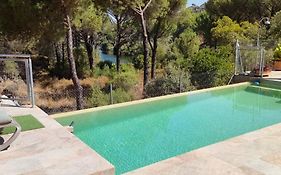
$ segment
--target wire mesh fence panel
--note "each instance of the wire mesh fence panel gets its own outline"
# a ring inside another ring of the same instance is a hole
[[[264,58],[262,54],[262,49],[261,47],[257,47],[255,44],[251,43],[241,42],[237,41],[236,46],[236,61],[235,65],[236,69],[236,74],[248,74],[261,65]]]
[[[274,42],[267,41],[263,41],[260,46],[257,46],[257,44],[253,42],[243,42],[237,41],[236,46],[236,54],[235,69],[235,73],[238,74],[248,74],[254,76],[262,76],[266,75],[264,73],[272,69],[272,64],[273,54],[272,45],[274,45]],[[271,47],[268,46],[270,45]]]
[[[4,60],[0,60],[0,85],[1,101],[1,105],[15,105],[17,106],[22,105],[26,105],[31,104],[30,99],[29,85],[29,81],[27,73],[26,66],[25,62],[21,61]]]

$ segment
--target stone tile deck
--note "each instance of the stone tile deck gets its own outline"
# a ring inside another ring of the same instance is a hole
[[[281,80],[281,71],[271,71],[270,75],[267,77],[263,77],[266,78],[267,78],[275,80]]]
[[[27,174],[58,175],[63,174],[72,175],[82,175],[86,174],[97,175],[114,175],[114,167],[107,161],[73,135],[51,118],[47,117],[47,114],[38,108],[0,107],[0,109],[5,111],[11,115],[20,115],[31,114],[39,120],[45,127],[45,128],[22,132],[8,150],[0,152],[0,174],[7,175]]]
[[[182,155],[165,160],[131,172],[126,173],[126,175],[168,175],[172,174],[181,175],[251,175],[281,175],[281,124],[277,124],[266,128],[249,133],[218,143],[198,149]]]

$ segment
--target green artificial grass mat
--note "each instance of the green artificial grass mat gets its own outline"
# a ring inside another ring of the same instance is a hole
[[[21,131],[26,131],[36,129],[43,128],[44,126],[35,118],[31,115],[26,115],[22,116],[14,116],[13,119],[15,119],[19,125],[20,125],[22,129]],[[4,128],[1,132],[0,130],[0,134],[4,134],[2,135],[13,133],[15,131],[15,127],[8,127]]]

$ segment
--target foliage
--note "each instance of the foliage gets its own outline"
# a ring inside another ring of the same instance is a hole
[[[277,60],[281,60],[281,44],[278,44],[274,51],[274,55],[273,55],[276,61]]]
[[[58,77],[59,79],[66,78],[70,78],[69,71],[69,66],[67,62],[58,62],[51,64],[48,69],[49,76],[54,77]]]
[[[134,67],[137,69],[143,69],[143,55],[139,55],[135,57],[132,62],[133,62]]]
[[[3,65],[3,69],[1,71],[1,75],[3,75],[7,77],[5,78],[11,79],[15,79],[19,78],[20,72],[19,67],[17,63],[13,61],[5,61],[1,63],[4,64],[0,66],[2,67]]]
[[[86,52],[85,48],[81,47],[78,47],[74,48],[74,55],[76,59],[76,64],[78,77],[82,79],[83,78],[90,76],[91,72],[88,68],[88,64],[87,59]]]
[[[161,38],[159,41],[158,47],[157,50],[157,54],[156,56],[158,61],[157,68],[163,68],[167,66],[168,66],[169,62],[173,60],[177,60],[175,59],[180,56],[174,56],[176,54],[174,49],[176,48],[176,47],[171,38],[172,37],[168,37],[166,38]],[[180,55],[180,54],[177,48],[177,54]]]
[[[79,29],[86,30],[90,32],[96,32],[96,33],[101,31],[102,23],[102,14],[96,7],[95,9],[94,3],[90,0],[80,0],[78,4],[77,8],[75,11],[74,18],[72,22],[75,27]]]
[[[128,93],[128,92],[120,88],[116,89],[115,89],[112,94],[113,96],[113,103],[118,103],[127,102],[133,100],[133,95]]]
[[[175,21],[177,26],[177,27],[174,33],[173,32],[173,37],[175,38],[179,37],[180,34],[184,32],[184,31],[188,29],[192,29],[196,28],[197,23],[196,22],[197,15],[194,14],[190,9],[186,8],[187,9],[182,9],[176,17]]]
[[[212,37],[211,30],[214,26],[213,25],[213,21],[210,16],[206,11],[201,11],[196,17],[196,25],[195,30],[199,36],[201,36],[203,39],[203,44],[206,45],[206,44],[211,46],[212,44]]]
[[[145,87],[145,97],[153,97],[171,94],[176,93],[183,92],[194,89],[191,85],[188,72],[187,72],[180,68],[175,65],[177,64],[169,64],[169,66],[165,69],[165,73],[164,76],[158,77],[155,79],[149,82]]]
[[[106,60],[104,61],[100,61],[97,65],[100,69],[104,69],[105,67],[109,67],[107,68],[112,69],[113,65],[114,64],[110,61]]]
[[[258,31],[258,26],[245,21],[239,24],[230,18],[226,16],[224,16],[220,19],[219,19],[215,22],[215,26],[211,31],[214,38],[218,43],[219,44],[225,45],[234,43],[237,39],[242,40],[250,40],[256,38]]]
[[[137,72],[133,69],[132,65],[122,65],[122,67],[121,72],[116,74],[113,79],[112,82],[112,83],[114,86],[114,88],[124,90],[126,92],[127,92],[131,89],[136,85],[138,80],[138,76]]]
[[[194,86],[201,88],[203,88],[223,85],[227,84],[228,81],[233,73],[234,68],[233,67],[234,57],[232,51],[230,47],[220,47],[216,49],[207,48],[201,49],[198,53],[191,61],[192,67],[190,68],[191,76],[191,80]]]
[[[94,107],[108,105],[110,100],[110,99],[109,95],[104,93],[99,86],[93,86],[91,90],[91,92],[88,98],[88,102]]]
[[[113,98],[113,102],[116,103],[126,102],[132,100],[133,100],[134,93],[135,92],[131,90],[136,86],[138,78],[138,74],[137,73],[134,69],[132,65],[124,65],[124,63],[121,67],[121,71],[120,72],[116,72],[115,68],[113,66],[111,71],[107,72],[112,74],[110,76],[106,75],[107,77],[111,77],[111,80],[106,84],[104,85],[94,84],[91,90],[90,96],[88,99],[89,103],[94,106],[101,106],[110,104],[110,84],[112,84],[113,88],[112,94]],[[103,68],[109,70],[108,67]],[[104,73],[104,70],[100,72]]]
[[[200,40],[197,34],[189,29],[188,29],[181,33],[178,38],[175,39],[175,42],[176,46],[179,50],[181,54],[185,57],[191,57],[198,52],[200,43]]]
[[[38,21],[42,21],[43,17],[41,13],[43,14],[45,5],[43,1],[36,1],[28,0],[24,1],[12,0],[5,0],[0,3],[0,29],[4,34],[10,38],[15,39],[28,39],[28,37],[33,36],[31,37],[36,37],[41,34],[44,28],[44,23],[38,23]]]
[[[281,25],[281,11],[279,11],[273,18],[271,21],[271,23],[270,34],[274,36],[273,37],[274,40],[279,39],[281,38],[281,29],[280,31]]]
[[[246,21],[253,23],[260,20],[263,17],[267,17],[274,16],[280,9],[281,11],[281,5],[279,0],[253,0],[249,1],[241,0],[209,0],[206,5],[206,8],[208,12],[212,17],[213,18],[217,19],[223,16],[227,16],[234,20],[239,22]]]

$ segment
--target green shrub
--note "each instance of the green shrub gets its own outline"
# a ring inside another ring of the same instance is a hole
[[[89,67],[89,64],[87,55],[86,51],[84,47],[79,47],[74,49],[74,56],[76,60],[77,73],[79,78],[83,78],[88,77],[91,75],[91,71]]]
[[[196,56],[191,59],[191,65],[192,65],[190,69],[191,75],[191,80],[194,86],[198,87],[199,88],[204,88],[223,85],[227,84],[230,78],[234,71],[234,56],[230,47],[221,47],[217,49],[215,49],[205,48],[200,50]]]
[[[169,64],[169,65],[165,70],[164,76],[156,78],[148,83],[145,88],[145,97],[153,97],[166,95],[171,94],[188,91],[194,89],[191,85],[189,77],[188,72],[183,69],[179,68],[174,64]]]
[[[93,86],[91,90],[90,96],[88,98],[88,102],[90,103],[91,107],[103,106],[106,105],[110,104],[110,99],[109,95],[104,93],[99,86]]]
[[[88,99],[88,103],[92,106],[101,106],[110,104],[110,83],[112,83],[113,87],[112,96],[113,94],[113,101],[114,103],[118,103],[125,102],[133,100],[132,88],[137,84],[138,76],[138,75],[134,68],[131,64],[121,64],[121,69],[119,73],[116,72],[114,66],[112,69],[114,68],[114,70],[110,70],[110,69],[106,64],[104,68],[104,69],[97,68],[96,73],[98,73],[101,75],[109,77],[111,79],[109,83],[103,86],[95,85],[92,87],[90,95]]]
[[[138,80],[138,75],[136,71],[132,65],[129,64],[125,65],[126,64],[122,65],[121,70],[119,73],[115,74],[115,75],[112,81],[113,86],[117,89],[120,88],[127,92],[137,84]]]
[[[118,103],[127,102],[133,100],[131,95],[127,92],[120,88],[116,89],[115,89],[112,94],[113,96],[113,103]]]
[[[54,64],[55,65],[50,64],[48,70],[50,76],[52,77],[56,77],[60,79],[65,78],[67,79],[71,78],[69,65],[68,64],[67,62],[58,62]]]
[[[281,44],[277,44],[279,45],[276,47],[274,51],[274,55],[273,55],[276,61],[277,60],[281,60]]]
[[[139,56],[135,57],[134,58],[132,61],[133,64],[136,69],[142,69],[143,67],[143,59],[144,59],[143,55],[137,55]]]
[[[20,73],[18,65],[15,61],[6,61],[4,62],[3,63],[3,69],[1,70],[2,74],[1,72],[2,76],[3,76],[3,75],[7,77],[5,78],[11,79],[15,79],[19,78]]]
[[[110,78],[111,79],[113,78],[116,73],[115,68],[113,67],[111,68],[105,64],[102,69],[99,67],[94,68],[93,73],[92,71],[92,76],[97,76],[95,77],[101,76],[105,76]]]
[[[101,61],[96,65],[101,69],[105,69],[103,68],[108,67],[110,69],[114,68],[113,67],[113,63],[110,61],[106,60],[105,61]]]

